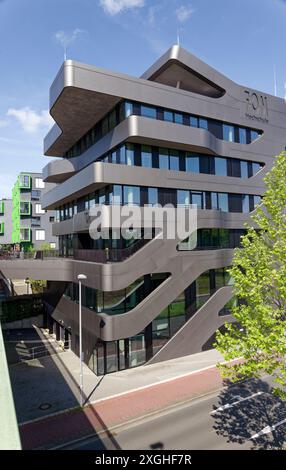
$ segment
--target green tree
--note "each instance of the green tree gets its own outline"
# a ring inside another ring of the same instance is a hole
[[[266,190],[262,202],[251,216],[252,223],[247,225],[247,233],[242,239],[242,248],[235,250],[233,264],[229,271],[234,281],[234,294],[243,304],[233,308],[232,313],[237,322],[227,324],[225,332],[217,332],[216,341],[216,347],[222,354],[227,362],[236,358],[242,358],[241,361],[225,365],[219,364],[223,377],[233,381],[253,377],[259,378],[264,373],[271,374],[274,379],[274,394],[286,399],[286,366],[285,362],[286,346],[286,151],[275,158],[274,166],[265,178]]]

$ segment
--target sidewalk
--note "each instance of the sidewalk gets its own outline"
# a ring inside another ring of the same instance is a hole
[[[146,389],[130,392],[114,398],[106,399],[88,406],[83,411],[79,410],[59,414],[55,416],[20,426],[20,432],[23,449],[50,448],[92,434],[96,435],[102,431],[107,430],[115,426],[146,415],[177,403],[197,397],[218,389],[222,387],[222,382],[218,370],[214,367],[179,379],[174,379],[159,385],[150,386]]]
[[[105,377],[91,396],[90,401],[96,397],[96,401],[84,408],[62,413],[26,424],[20,425],[20,431],[23,449],[48,448],[109,429],[116,425],[121,424],[167,407],[173,404],[185,401],[221,388],[223,384],[217,369],[213,364],[219,359],[215,350],[178,360],[174,360],[148,367],[141,367],[133,370],[122,372]],[[195,370],[206,367],[210,368],[200,371]],[[164,380],[166,381],[155,385],[151,384]],[[115,392],[122,395],[114,396]],[[175,367],[179,369],[176,374]],[[185,376],[176,378],[181,375]]]
[[[18,423],[23,423],[79,406],[79,359],[73,352],[69,351],[48,357],[44,357],[10,367],[10,376],[17,413]],[[90,403],[139,388],[186,375],[193,371],[202,369],[216,364],[222,358],[217,352],[213,350],[148,366],[144,366],[98,377],[84,364],[84,386],[85,402]]]

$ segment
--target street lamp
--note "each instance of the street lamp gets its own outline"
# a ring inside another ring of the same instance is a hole
[[[25,280],[25,282],[27,286],[27,294],[29,294],[29,288],[30,280],[28,276]]]
[[[81,281],[87,279],[87,276],[83,274],[79,274],[77,277],[79,284],[79,347],[80,367],[80,406],[83,407],[83,362],[82,343],[82,298],[81,285]]]

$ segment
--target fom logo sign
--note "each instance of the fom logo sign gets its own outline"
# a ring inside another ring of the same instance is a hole
[[[248,118],[262,122],[268,122],[269,118],[268,111],[268,104],[267,97],[258,93],[247,90],[245,90],[246,102],[246,113],[245,113]]]

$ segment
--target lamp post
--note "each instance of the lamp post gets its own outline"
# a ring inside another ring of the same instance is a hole
[[[30,280],[28,276],[25,280],[25,282],[27,286],[27,294],[29,294],[29,288]]]
[[[83,365],[82,340],[82,298],[81,285],[81,281],[87,279],[87,276],[83,274],[78,274],[77,278],[79,282],[79,347],[80,367],[80,406],[83,407]]]

